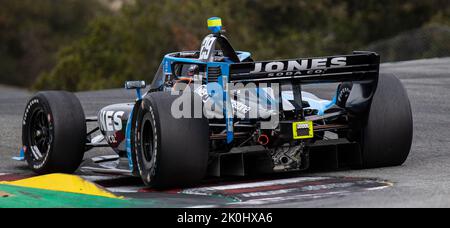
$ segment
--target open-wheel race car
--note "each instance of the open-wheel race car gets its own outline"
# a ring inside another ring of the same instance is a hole
[[[402,165],[409,154],[412,141],[412,116],[408,96],[400,81],[391,74],[379,74],[380,56],[372,52],[355,52],[349,55],[269,61],[255,61],[248,52],[235,51],[226,37],[221,34],[221,18],[210,18],[207,23],[212,33],[204,38],[200,51],[189,51],[166,54],[147,92],[141,95],[141,90],[147,88],[145,81],[130,81],[125,83],[126,89],[136,89],[137,98],[133,103],[115,104],[102,108],[96,117],[86,117],[79,100],[74,94],[62,91],[51,91],[39,92],[30,99],[26,107],[23,119],[23,146],[20,158],[26,160],[32,170],[39,174],[59,172],[72,173],[78,169],[86,152],[97,147],[110,147],[121,157],[127,160],[127,173],[140,176],[145,184],[157,188],[190,185],[197,183],[207,176],[240,176],[259,173],[288,172],[308,169],[312,165],[326,164],[333,167],[370,168]],[[320,99],[318,95],[302,90],[306,85],[333,82],[337,88],[332,99]],[[87,124],[95,123],[96,127],[88,131]]]

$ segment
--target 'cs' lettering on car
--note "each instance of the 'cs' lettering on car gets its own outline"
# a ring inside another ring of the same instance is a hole
[[[101,121],[100,129],[104,131],[118,131],[122,130],[122,118],[125,113],[126,112],[120,111],[115,112],[113,111],[102,111],[100,114]]]
[[[342,67],[347,65],[347,57],[334,57],[332,58],[305,59],[299,60],[281,61],[267,62],[263,62],[255,63],[255,69],[249,73],[252,74],[269,73],[269,76],[273,76],[277,75],[277,73],[285,71],[288,76],[292,75],[296,75],[297,71],[300,75],[302,70],[317,70],[336,67]]]

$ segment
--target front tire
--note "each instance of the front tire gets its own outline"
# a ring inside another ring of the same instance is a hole
[[[78,168],[82,161],[85,149],[86,135],[86,128],[85,115],[81,105],[77,97],[71,93],[60,91],[37,92],[29,101],[24,112],[22,131],[22,140],[25,150],[25,158],[30,168],[38,174],[59,173],[73,173]]]
[[[407,93],[400,80],[391,74],[380,75],[377,88],[374,95],[368,116],[367,123],[362,132],[362,168],[372,168],[394,166],[402,165],[408,157],[411,147],[413,135],[413,124],[411,108]]]
[[[168,92],[155,92],[147,95],[143,100],[137,113],[134,143],[139,173],[144,183],[148,186],[156,188],[164,188],[191,185],[197,183],[205,177],[208,159],[209,145],[209,126],[208,121],[205,117],[196,119],[192,118],[184,118],[177,119],[172,116],[171,109],[171,105],[179,96],[172,95]]]

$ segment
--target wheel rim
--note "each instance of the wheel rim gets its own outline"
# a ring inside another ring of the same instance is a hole
[[[48,116],[42,108],[37,108],[33,113],[30,120],[31,125],[28,130],[28,144],[29,144],[33,160],[36,161],[43,161],[48,153],[49,149],[50,149],[51,139],[50,124]]]
[[[143,156],[144,154],[144,159],[148,162],[150,162],[152,159],[153,155],[153,151],[154,145],[153,146],[154,140],[153,133],[153,129],[151,124],[150,121],[145,121],[144,126],[143,124],[142,138],[141,136],[142,143],[141,141]]]

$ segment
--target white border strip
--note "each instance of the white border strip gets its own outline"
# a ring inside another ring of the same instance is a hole
[[[94,182],[99,181],[104,181],[113,180],[121,177],[125,177],[127,176],[113,175],[78,175],[82,178],[88,181]]]
[[[137,193],[144,187],[130,186],[122,186],[118,187],[111,187],[105,188],[109,191],[115,193]]]
[[[352,192],[345,190],[341,191],[336,191],[324,193],[303,194],[290,196],[286,196],[269,198],[256,199],[239,202],[231,203],[227,204],[230,205],[250,205],[254,206],[259,205],[273,204],[286,202],[287,201],[291,201],[296,202],[294,201],[307,198],[310,199],[317,199],[338,195],[347,195],[352,193]]]
[[[313,181],[326,180],[331,178],[329,177],[302,177],[298,178],[294,178],[277,180],[257,182],[251,183],[236,184],[220,186],[207,187],[197,188],[192,188],[183,190],[182,193],[191,194],[204,194],[208,192],[214,191],[229,190],[249,188],[263,187],[277,185],[283,185],[296,183],[300,183],[309,181]]]

